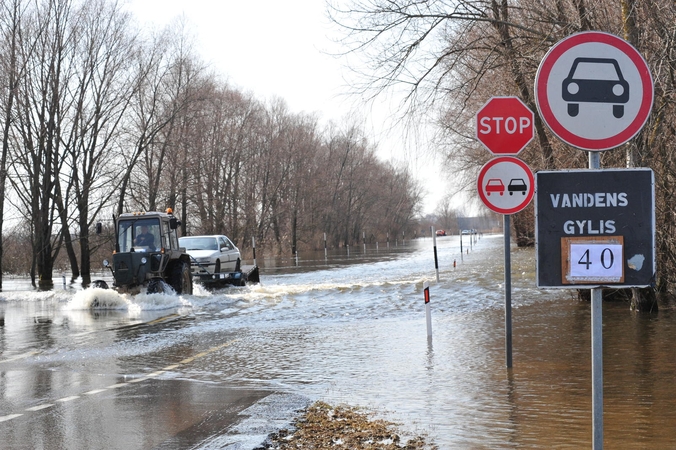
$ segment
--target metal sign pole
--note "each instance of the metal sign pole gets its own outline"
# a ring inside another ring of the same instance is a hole
[[[602,450],[603,446],[603,358],[602,353],[603,349],[602,334],[602,288],[591,289],[591,337],[592,369],[592,380],[593,446],[593,450]],[[599,152],[589,152],[589,169],[600,169],[600,156]]]
[[[506,366],[508,368],[512,368],[512,329],[511,306],[511,265],[510,242],[510,216],[506,213],[503,217],[504,243],[504,268],[505,272],[504,276],[505,286],[505,338]]]
[[[602,289],[598,288],[591,290],[591,302],[592,350],[592,398],[593,420],[593,450],[601,450],[603,447],[603,364],[602,351],[603,347],[602,338]]]

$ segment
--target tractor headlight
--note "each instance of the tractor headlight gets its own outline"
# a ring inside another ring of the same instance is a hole
[[[146,257],[142,257],[140,261],[142,265],[143,264],[146,264],[147,262],[147,261]]]

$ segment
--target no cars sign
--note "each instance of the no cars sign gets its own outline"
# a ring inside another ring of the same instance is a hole
[[[653,82],[647,63],[634,47],[622,39],[610,34],[594,31],[574,34],[560,41],[552,47],[542,60],[536,76],[535,89],[537,108],[544,122],[564,142],[584,150],[607,150],[623,144],[636,135],[646,122],[652,107],[654,92]]]

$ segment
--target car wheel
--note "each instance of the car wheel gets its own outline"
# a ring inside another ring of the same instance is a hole
[[[216,260],[215,266],[214,273],[220,273],[221,271],[221,264],[220,260]]]
[[[569,116],[574,117],[578,115],[579,111],[579,104],[574,103],[570,103],[567,105],[567,109]]]
[[[624,113],[624,106],[622,105],[613,105],[613,116],[618,119],[623,117]]]

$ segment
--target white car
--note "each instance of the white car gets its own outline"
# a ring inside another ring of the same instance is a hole
[[[239,249],[225,235],[207,235],[203,236],[188,236],[179,238],[179,243],[180,247],[184,247],[193,260],[192,269],[192,273],[219,273],[221,272],[228,273],[236,271],[241,257]]]

